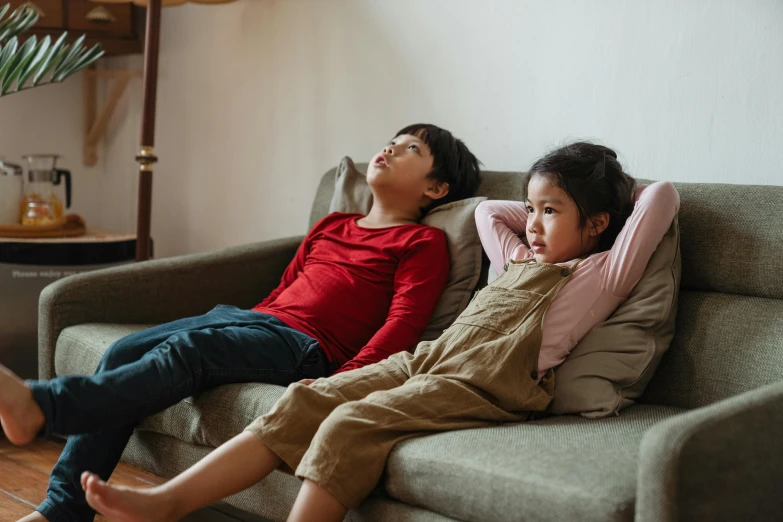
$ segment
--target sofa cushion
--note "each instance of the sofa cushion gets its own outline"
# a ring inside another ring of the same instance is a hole
[[[502,521],[513,520],[604,522],[633,520],[640,443],[646,430],[654,424],[684,411],[673,407],[637,405],[630,408],[621,416],[594,421],[575,416],[559,417],[494,427],[450,432],[407,440],[397,445],[388,461],[385,482],[386,491],[394,498],[460,520]]]
[[[137,429],[143,431],[149,431],[174,437],[182,441],[216,448],[241,432],[257,418],[267,413],[285,391],[284,387],[270,384],[254,383],[241,384],[224,385],[185,399],[165,410],[144,420]]]
[[[346,156],[340,162],[335,172],[334,185],[334,191],[329,208],[329,212],[357,213],[367,215],[372,207],[373,197],[371,190],[366,180],[366,168],[364,164],[360,164],[364,172],[360,171],[351,158]]]
[[[660,366],[640,402],[670,405],[687,408],[701,407],[781,380],[783,373],[783,300],[684,290],[680,294],[676,333],[670,349],[663,358]],[[744,272],[738,272],[739,279]]]
[[[587,417],[598,418],[617,414],[641,396],[652,377],[664,353],[668,350],[675,332],[680,269],[678,222],[676,217],[652,256],[641,279],[629,296],[607,320],[597,325],[581,340],[555,372],[555,395],[549,409],[552,413],[561,414],[579,413]]]
[[[469,198],[444,204],[434,209],[422,218],[421,223],[441,229],[446,233],[450,258],[450,273],[447,285],[425,331],[421,337],[421,341],[436,340],[467,306],[481,275],[482,263],[482,249],[475,224],[474,213],[476,206],[486,198]],[[350,158],[344,157],[335,174],[335,188],[330,206],[330,212],[339,212],[367,214],[372,204],[372,193],[366,179],[366,175],[358,169]]]
[[[148,324],[115,324],[90,323],[64,328],[57,339],[55,354],[55,371],[57,376],[76,375],[90,375],[94,373],[104,353],[112,343],[121,338],[143,329],[153,326]]]
[[[251,520],[255,522],[283,522],[288,518],[302,482],[296,477],[280,472],[275,472],[252,486],[227,498],[219,505],[212,508],[232,516],[236,516],[238,520]],[[165,478],[172,478],[194,465],[212,451],[211,447],[185,443],[169,436],[145,431],[135,431],[123,455],[123,461]],[[344,522],[449,522],[454,520],[423,509],[396,501],[385,495],[373,495],[367,499],[356,509],[348,513]],[[236,513],[226,508],[226,504],[244,512]],[[251,518],[245,512],[257,515]],[[189,516],[182,520],[191,520]]]
[[[222,386],[183,400],[171,407],[142,421],[137,429],[175,437],[181,441],[205,446],[216,447],[233,437],[259,416],[267,413],[286,388],[270,384],[248,383]],[[93,374],[107,348],[115,341],[136,331],[153,325],[93,324],[75,325],[63,330],[57,342],[55,367],[58,376]]]
[[[680,218],[682,258],[683,289],[779,299],[783,299],[783,202],[783,186],[764,186],[706,183],[674,183],[681,196]]]

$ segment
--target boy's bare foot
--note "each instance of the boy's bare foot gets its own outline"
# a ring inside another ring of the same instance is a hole
[[[174,512],[174,507],[164,494],[157,491],[156,488],[146,489],[131,488],[111,485],[104,482],[97,476],[86,471],[81,478],[81,482],[86,494],[87,503],[111,522],[175,522],[179,519]]]
[[[44,424],[44,415],[40,408],[33,398],[30,388],[17,376],[4,366],[0,365],[0,425],[11,443],[21,446],[30,443],[42,428]]]
[[[39,512],[36,511],[19,520],[16,522],[48,522],[48,520]]]

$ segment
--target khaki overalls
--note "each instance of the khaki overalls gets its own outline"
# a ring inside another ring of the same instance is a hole
[[[533,259],[509,262],[501,276],[478,294],[454,323],[436,341],[420,343],[415,354],[400,352],[376,364],[315,381],[309,386],[292,384],[269,413],[256,420],[247,428],[285,462],[281,469],[318,483],[349,508],[355,507],[373,490],[380,478],[389,454],[395,444],[407,438],[443,431],[471,428],[525,420],[530,412],[543,411],[552,399],[554,382],[551,370],[540,382],[537,371],[544,316],[558,292],[571,276],[572,269],[551,264],[535,263]]]

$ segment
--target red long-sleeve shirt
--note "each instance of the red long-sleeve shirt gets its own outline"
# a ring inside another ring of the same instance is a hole
[[[288,325],[318,340],[329,361],[340,366],[336,373],[357,368],[380,361],[397,352],[414,348],[427,324],[445,287],[449,274],[449,259],[445,234],[437,228],[416,224],[377,229],[360,228],[355,222],[361,215],[332,213],[317,223],[300,246],[293,260],[284,272],[280,285],[252,310],[274,316]]]

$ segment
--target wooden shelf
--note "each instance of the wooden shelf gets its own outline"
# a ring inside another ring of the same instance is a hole
[[[36,34],[39,38],[48,35],[56,39],[65,31],[69,33],[68,40],[72,41],[82,35],[86,35],[86,45],[90,46],[100,43],[108,56],[139,54],[143,52],[146,9],[129,4],[95,3],[88,0],[10,0],[12,7],[28,4],[40,13],[40,18],[36,25],[20,37],[24,39],[26,35]]]

